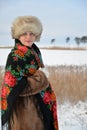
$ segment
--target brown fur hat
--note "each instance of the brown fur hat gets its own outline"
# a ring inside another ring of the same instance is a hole
[[[33,16],[20,16],[16,18],[13,23],[11,29],[12,38],[14,39],[18,39],[20,35],[24,34],[22,33],[30,32],[35,34],[36,38],[35,42],[36,40],[38,42],[40,39],[42,32],[43,28],[42,30],[42,25],[40,21],[37,17]]]

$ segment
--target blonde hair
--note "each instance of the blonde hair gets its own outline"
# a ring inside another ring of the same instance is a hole
[[[42,33],[43,27],[42,29],[42,25],[40,21],[37,17],[33,16],[20,16],[16,18],[13,23],[11,29],[12,38],[14,39],[18,39],[20,35],[24,34],[22,33],[30,32],[34,33],[35,37],[36,35],[36,40],[34,40],[38,42],[40,39]]]

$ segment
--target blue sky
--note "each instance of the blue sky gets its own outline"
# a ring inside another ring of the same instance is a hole
[[[51,39],[54,38],[56,39],[57,44],[61,44],[65,42],[65,38],[69,36],[72,40],[76,36],[80,37],[84,35],[87,35],[87,0],[42,0],[13,0],[0,0],[0,45],[12,45],[14,44],[14,40],[12,40],[10,31],[12,23],[16,17],[24,15],[33,15],[38,17],[41,21],[43,25],[43,31],[42,36],[40,42],[40,44],[50,44]]]

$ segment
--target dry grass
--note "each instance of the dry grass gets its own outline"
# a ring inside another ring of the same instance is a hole
[[[60,103],[64,103],[62,102],[68,101],[73,103],[77,103],[79,100],[83,101],[87,100],[87,68],[86,66],[82,67],[72,66],[60,66],[56,67],[47,67],[49,74],[49,79],[51,83],[58,98],[59,102]]]
[[[40,49],[55,50],[79,50],[77,51],[82,50],[87,50],[87,48],[83,47],[61,47],[55,46],[52,46],[48,47],[40,47]]]
[[[76,103],[81,100],[82,101],[86,101],[87,99],[87,66],[80,67],[76,66],[56,66],[58,67],[50,66],[52,67],[48,66],[47,65],[47,69],[49,73],[49,77],[48,77],[51,83],[58,98],[59,103],[64,103],[62,102],[68,101],[74,103]],[[0,86],[1,86],[3,75],[2,67],[0,67]]]

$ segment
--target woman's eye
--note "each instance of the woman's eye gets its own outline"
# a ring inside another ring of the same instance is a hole
[[[35,36],[35,34],[33,33],[31,33],[29,34]]]
[[[28,33],[25,33],[21,34],[21,36],[26,36],[27,34]]]
[[[27,35],[27,33],[23,33],[22,35]]]

